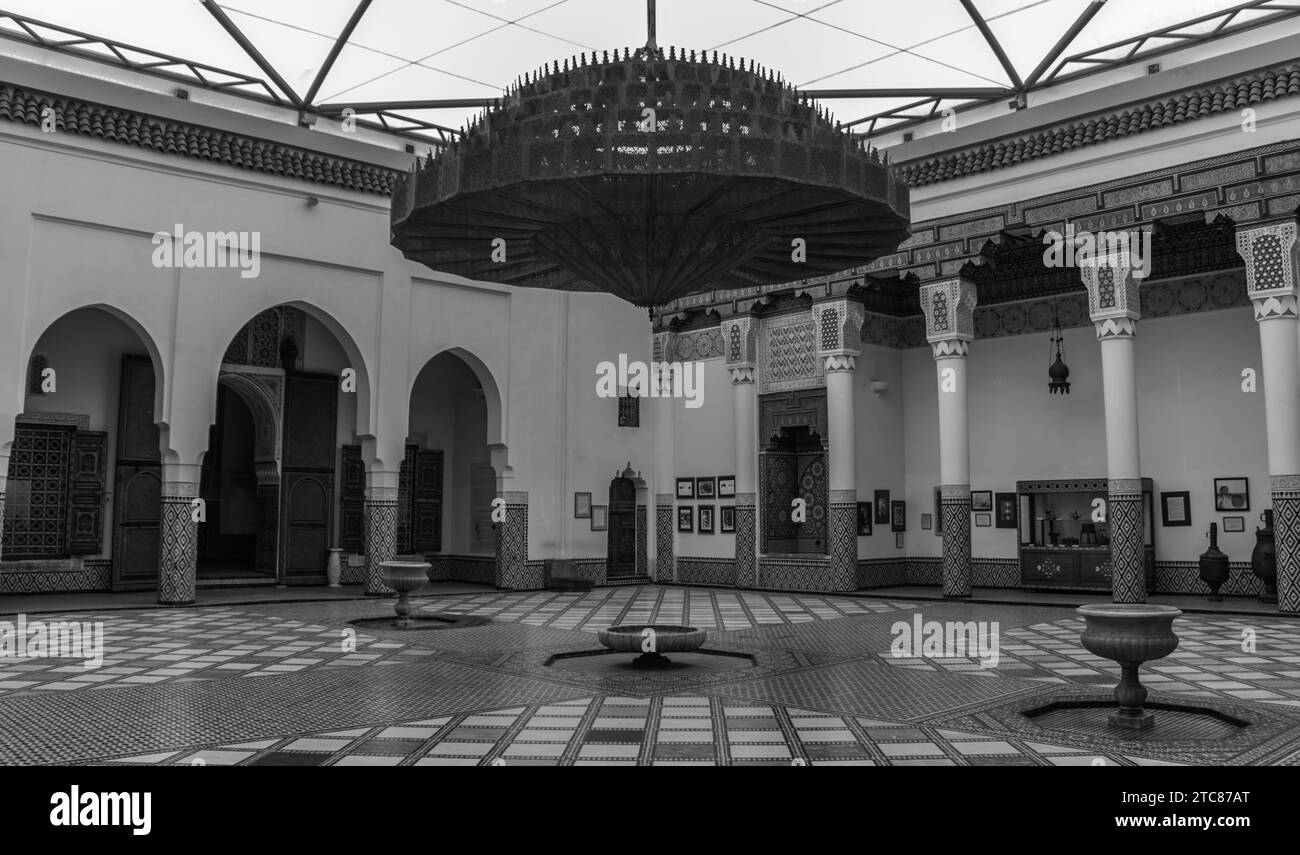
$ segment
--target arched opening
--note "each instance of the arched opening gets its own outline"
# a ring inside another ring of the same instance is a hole
[[[55,320],[34,343],[25,367],[23,412],[15,419],[15,434],[6,475],[6,500],[0,554],[5,562],[24,561],[34,591],[47,590],[43,569],[59,573],[79,590],[143,590],[157,587],[161,482],[159,431],[154,418],[161,372],[153,357],[157,350],[138,323],[108,306],[77,309]],[[13,584],[11,590],[24,592],[24,584]]]
[[[405,459],[400,469],[398,499],[398,554],[426,556],[446,578],[487,583],[494,581],[496,534],[492,521],[492,502],[498,493],[498,477],[489,443],[490,410],[498,407],[478,374],[470,363],[451,352],[442,352],[430,360],[417,375],[411,391]]]
[[[232,336],[219,369],[215,415],[204,460],[201,489],[208,516],[200,530],[197,574],[200,584],[324,584],[329,548],[337,546],[346,527],[340,520],[343,498],[339,475],[343,448],[354,441],[359,408],[358,391],[365,387],[364,369],[334,334],[336,323],[318,318],[315,309],[293,305],[274,306],[259,313]]]

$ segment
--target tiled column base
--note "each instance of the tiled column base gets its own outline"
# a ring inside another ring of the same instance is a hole
[[[971,593],[971,505],[969,485],[941,485],[941,512],[943,516],[943,551],[942,568],[943,592],[945,597],[956,598],[969,597]]]
[[[508,590],[535,590],[544,587],[543,572],[541,564],[531,571],[527,564],[528,524],[528,492],[505,492],[502,497],[505,502],[505,520],[497,526],[497,538],[496,587]]]
[[[1272,502],[1273,506],[1276,558],[1277,599],[1279,611],[1288,614],[1300,614],[1300,477],[1294,476],[1273,477]]]
[[[735,516],[735,583],[738,587],[747,588],[758,587],[756,546],[756,516],[755,495],[751,493],[742,493],[736,495]]]
[[[674,507],[669,496],[656,496],[656,557],[655,580],[662,583],[674,581],[675,575],[674,546]]]
[[[366,561],[365,594],[369,596],[385,596],[396,593],[383,583],[380,575],[382,563],[393,561],[396,553],[397,513],[396,488],[386,487],[382,488],[370,488],[364,504],[364,533]]]
[[[0,490],[0,535],[2,535],[4,524],[5,494],[4,490]],[[3,542],[1,537],[0,540],[0,560],[3,560]]]
[[[840,591],[850,591],[855,589],[857,561],[856,510],[856,490],[831,490],[827,541],[829,545],[831,590]]]
[[[1140,482],[1135,479],[1111,479],[1108,497],[1108,518],[1110,523],[1113,599],[1115,603],[1145,603],[1147,594],[1144,563],[1143,512]]]
[[[163,496],[161,501],[158,600],[160,605],[181,606],[194,604],[196,597],[196,578],[198,523],[193,518],[192,500],[198,496],[199,484],[187,482],[166,482],[163,487]]]
[[[636,575],[644,577],[648,577],[648,508],[644,505],[637,505],[635,518],[636,536]]]

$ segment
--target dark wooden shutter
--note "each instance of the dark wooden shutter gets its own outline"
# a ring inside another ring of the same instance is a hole
[[[441,541],[443,470],[443,450],[418,450],[416,457],[412,481],[413,485],[411,516],[412,551],[420,553],[441,551]]]
[[[397,508],[396,545],[397,554],[407,554],[414,551],[412,534],[413,528],[413,504],[414,482],[419,446],[415,444],[406,444],[404,459],[399,467]]]
[[[69,477],[68,506],[68,532],[70,553],[76,555],[94,555],[102,552],[103,529],[103,506],[106,474],[107,432],[78,431],[75,435]]]
[[[343,445],[342,449],[339,545],[345,552],[364,553],[363,519],[365,488],[365,468],[360,445]]]

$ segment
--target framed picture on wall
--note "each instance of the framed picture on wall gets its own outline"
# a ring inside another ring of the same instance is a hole
[[[890,524],[890,494],[888,490],[874,490],[874,522],[881,525]]]
[[[695,499],[695,478],[679,478],[676,479],[676,499]]]
[[[904,534],[901,532],[896,532],[896,548],[901,549],[904,547]]]
[[[720,523],[720,533],[734,533],[736,529],[735,506],[724,506],[719,509]]]
[[[1219,512],[1232,512],[1249,510],[1248,478],[1214,478],[1215,510]]]
[[[926,513],[921,514],[921,530],[931,530],[933,518],[932,514]]]
[[[735,476],[720,476],[717,480],[718,491],[717,492],[719,498],[735,498]]]
[[[1245,519],[1241,516],[1225,516],[1223,519],[1224,532],[1243,532],[1245,529]]]
[[[703,534],[714,534],[714,515],[715,509],[713,505],[702,505],[698,507],[698,533]]]
[[[872,521],[873,511],[872,504],[867,502],[857,502],[857,536],[870,536],[872,533]]]
[[[575,492],[574,509],[574,516],[578,519],[587,519],[591,518],[592,510],[592,493],[588,492]]]
[[[895,500],[890,503],[891,512],[890,523],[892,532],[902,532],[906,530],[905,521],[905,501]]]
[[[987,512],[975,513],[975,525],[978,527],[990,527],[992,524],[992,514]]]
[[[696,478],[696,498],[701,499],[712,499],[716,497],[716,477]]]
[[[693,532],[694,528],[694,506],[685,506],[677,508],[677,528],[678,532]]]
[[[1190,491],[1177,491],[1177,492],[1160,492],[1162,525],[1167,527],[1176,526],[1191,526],[1190,513]]]
[[[608,506],[592,506],[591,511],[591,531],[606,531],[608,523]]]
[[[1004,528],[1015,529],[1018,525],[1018,507],[1017,494],[1013,492],[1007,493],[998,492],[995,496],[995,524],[997,528]]]
[[[972,511],[992,511],[992,491],[972,491],[971,496],[971,501]]]

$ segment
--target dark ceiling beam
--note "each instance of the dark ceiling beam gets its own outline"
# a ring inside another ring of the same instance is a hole
[[[1024,86],[1026,90],[1033,88],[1052,65],[1070,45],[1080,32],[1105,5],[1105,0],[1092,0],[1067,31],[1057,42],[1025,81]]]
[[[992,99],[996,99],[1015,94],[1013,90],[1003,87],[972,87],[936,88],[887,88],[865,89],[819,89],[797,90],[803,95],[817,99],[895,98]]]
[[[1009,59],[995,35],[991,30],[983,17],[975,6],[973,0],[959,0],[995,55],[1016,91],[1024,90],[1024,84],[1017,71]]]
[[[244,51],[299,110],[303,105],[303,101],[276,70],[237,27],[215,0],[199,0],[202,4]]]
[[[364,114],[405,110],[448,109],[480,108],[489,106],[499,99],[481,98],[469,98],[465,99],[452,99],[413,101],[379,102],[360,102],[356,103],[334,102],[318,105],[312,109],[324,115],[340,114],[345,109],[351,109],[358,114]]]
[[[350,38],[353,32],[373,0],[360,0],[352,15],[336,40],[303,99],[304,104],[308,107],[312,106],[313,101],[341,51]]]

